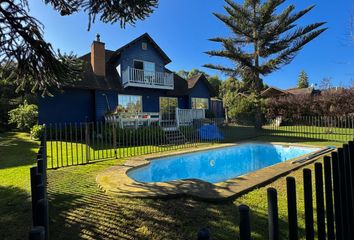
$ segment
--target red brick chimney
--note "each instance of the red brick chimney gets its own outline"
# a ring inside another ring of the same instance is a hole
[[[98,33],[96,36],[96,40],[94,41],[93,42],[91,46],[91,63],[93,71],[97,76],[105,76],[105,43],[101,42],[100,41],[100,36]]]

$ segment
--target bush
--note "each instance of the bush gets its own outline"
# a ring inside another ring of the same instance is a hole
[[[9,121],[10,125],[12,123],[16,124],[17,128],[21,130],[25,130],[27,131],[31,129],[37,122],[38,114],[38,109],[37,105],[32,104],[28,104],[25,100],[24,104],[20,104],[19,107],[16,108],[10,111],[9,112]]]
[[[267,111],[266,116],[268,120],[274,119],[278,116],[282,116],[284,122],[291,123],[291,119],[295,117],[306,116],[342,116],[349,115],[354,113],[354,89],[332,89],[324,91],[319,95],[312,96],[308,95],[292,95],[284,97],[268,99],[266,103]]]
[[[42,125],[35,125],[31,128],[30,135],[31,133],[31,138],[37,140],[39,140],[42,136],[44,132],[44,126]]]
[[[149,127],[143,127],[135,129],[136,128],[117,128],[116,137],[118,140],[118,144],[123,146],[126,145],[132,146],[153,145],[160,145],[166,142],[165,136],[164,132],[161,127],[153,126]],[[110,134],[109,131],[108,134]],[[110,131],[112,130],[107,130]]]
[[[226,97],[226,105],[228,108],[228,116],[234,121],[238,124],[245,125],[251,125],[256,126],[260,125],[259,119],[262,114],[263,110],[263,102],[255,97],[254,95],[246,96],[239,95],[235,94]]]

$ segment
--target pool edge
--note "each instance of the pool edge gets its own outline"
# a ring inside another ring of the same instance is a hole
[[[142,167],[148,165],[151,160],[174,155],[185,154],[196,152],[193,148],[176,152],[160,154],[149,155],[142,157],[128,159],[124,164],[111,167],[101,172],[97,175],[96,180],[100,188],[107,193],[122,197],[155,198],[174,198],[186,196],[199,200],[213,202],[219,202],[234,199],[256,188],[266,185],[275,180],[315,161],[329,152],[327,152],[301,163],[292,163],[299,158],[293,159],[263,168],[259,170],[222,182],[214,184],[197,179],[179,180],[168,182],[146,183],[136,182],[127,175],[128,172],[138,167]],[[278,144],[282,145],[319,148],[323,150],[325,148],[320,146],[303,144],[294,144],[279,142],[246,141],[228,144],[218,144],[215,146],[210,146],[197,149],[197,151],[202,151],[227,147],[248,143]],[[300,158],[308,155],[302,155]],[[332,148],[330,151],[336,150]]]

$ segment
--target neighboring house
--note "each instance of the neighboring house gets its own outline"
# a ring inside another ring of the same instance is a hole
[[[159,113],[159,119],[175,119],[176,108],[187,109],[210,109],[211,98],[216,94],[204,75],[199,75],[187,80],[170,71],[165,66],[172,61],[147,33],[146,33],[115,51],[105,49],[105,44],[98,38],[92,43],[91,51],[81,57],[87,64],[83,80],[64,88],[62,92],[56,92],[53,97],[39,98],[39,123],[47,123],[97,121],[103,121],[108,114],[130,113]]]
[[[269,87],[261,93],[261,97],[266,98],[275,98],[283,96],[296,95],[308,96],[312,96],[316,95],[320,93],[320,91],[313,88],[314,87],[304,88],[292,88],[284,90],[274,87]]]

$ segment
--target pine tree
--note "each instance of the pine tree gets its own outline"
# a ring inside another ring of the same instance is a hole
[[[29,8],[28,4],[29,0],[0,0],[0,67],[5,70],[14,65],[16,66],[10,75],[1,77],[10,79],[18,84],[18,89],[24,89],[28,86],[31,86],[33,91],[40,90],[44,93],[47,93],[47,89],[52,87],[59,88],[71,82],[82,78],[83,63],[77,59],[74,54],[63,54],[54,51],[50,43],[45,41],[43,35],[43,25],[36,19],[28,14]],[[62,15],[70,15],[82,11],[88,14],[88,30],[97,17],[104,23],[113,23],[120,22],[121,28],[128,24],[133,24],[138,20],[143,20],[152,13],[154,9],[158,4],[158,0],[137,0],[133,1],[129,0],[112,1],[102,0],[43,0],[44,3],[51,6]]]
[[[298,88],[308,88],[309,86],[308,76],[306,72],[303,70],[302,70],[299,76],[298,81]]]
[[[298,52],[308,43],[320,35],[327,28],[320,28],[326,23],[322,22],[310,24],[304,27],[297,27],[295,22],[315,7],[311,6],[298,12],[294,12],[296,6],[292,5],[285,8],[282,12],[279,13],[278,7],[283,4],[286,0],[267,0],[264,2],[260,0],[245,0],[242,5],[231,0],[225,0],[226,4],[225,9],[228,15],[214,13],[215,16],[231,29],[232,33],[231,37],[217,37],[209,40],[222,44],[222,50],[208,51],[207,55],[225,58],[231,61],[234,66],[227,66],[208,64],[203,66],[213,69],[219,70],[228,75],[235,77],[241,77],[248,89],[252,89],[258,93],[262,90],[263,85],[261,76],[265,76],[277,70],[282,66],[290,63]]]

